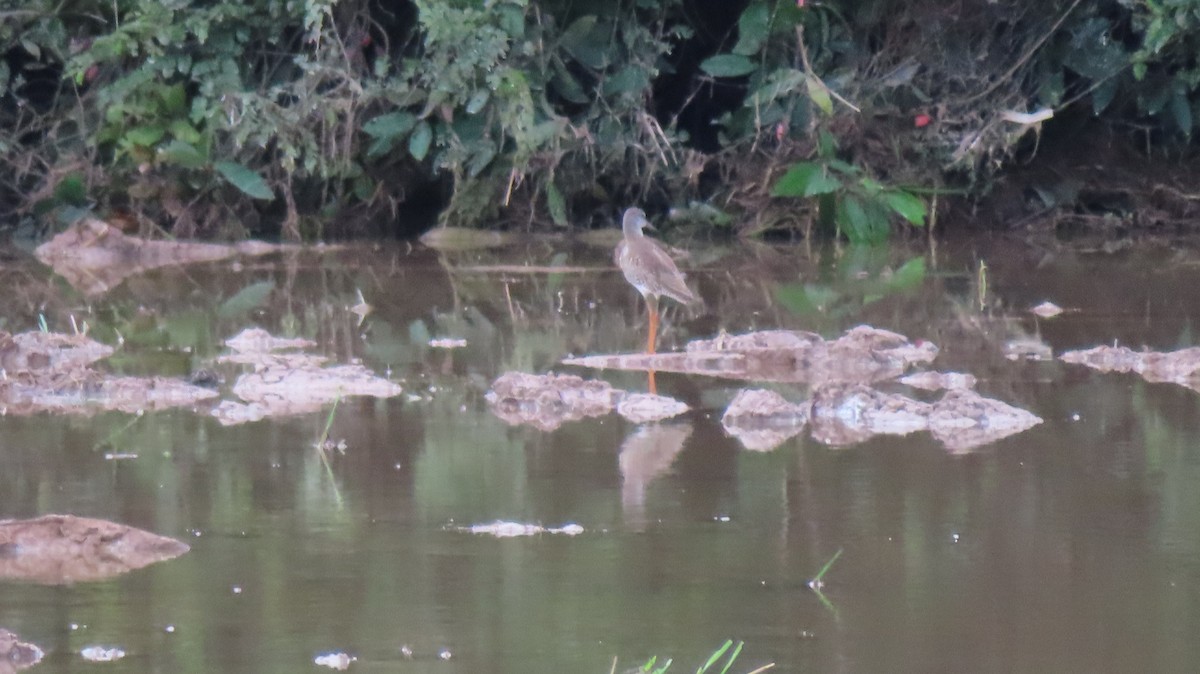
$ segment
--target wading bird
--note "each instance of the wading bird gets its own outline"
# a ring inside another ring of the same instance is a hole
[[[658,322],[658,297],[666,296],[686,305],[700,301],[685,283],[684,277],[666,251],[654,240],[646,237],[642,231],[643,227],[651,226],[640,208],[628,208],[624,213],[622,223],[623,239],[616,248],[614,257],[617,264],[630,284],[634,286],[646,301],[649,313],[649,329],[647,353],[655,353]]]

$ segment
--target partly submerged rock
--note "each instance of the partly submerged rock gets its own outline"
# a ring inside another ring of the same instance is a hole
[[[496,379],[485,396],[493,413],[510,425],[528,424],[545,431],[554,430],[564,423],[588,417],[605,415],[612,411],[625,394],[604,381],[583,379],[574,375],[547,374],[539,375],[517,372],[507,372]]]
[[[921,402],[901,395],[884,393],[862,385],[839,385],[818,390],[813,394],[810,416],[813,438],[821,443],[836,446],[858,443],[879,434],[906,435],[916,431],[927,430],[949,450],[958,452],[973,449],[1023,431],[1043,421],[1035,415],[997,400],[986,398],[971,390],[953,390],[946,392],[940,400],[932,403]]]
[[[602,416],[615,410],[634,424],[661,420],[682,414],[688,410],[688,405],[671,398],[652,394],[634,393],[614,388],[609,383],[598,380],[587,380],[574,375],[547,374],[539,375],[517,372],[508,372],[497,378],[485,396],[494,415],[512,425],[526,424],[547,431],[556,429],[564,423],[589,417]]]
[[[91,364],[112,354],[114,349],[81,335],[35,332],[27,332],[16,335],[0,335],[0,364],[3,368],[3,376],[0,380],[0,407],[6,414],[31,414],[48,411],[53,412],[87,413],[99,410],[117,410],[131,413],[193,405],[216,396],[216,391],[190,384],[180,379],[157,377],[122,377],[110,375],[91,368]]]
[[[685,403],[666,396],[644,393],[628,393],[617,403],[617,411],[621,416],[634,423],[644,423],[672,418],[688,411],[689,407]]]
[[[721,421],[723,427],[728,434],[738,439],[747,450],[766,451],[773,449],[803,430],[807,421],[808,406],[790,403],[774,391],[755,389],[741,390],[726,409]]]
[[[89,365],[110,356],[115,350],[111,347],[97,342],[82,334],[69,334],[35,331],[30,331],[13,335],[5,333],[0,334],[0,365],[7,376],[50,371],[57,372],[69,372]]]
[[[100,294],[118,285],[128,277],[161,267],[219,260],[240,256],[257,256],[300,247],[251,241],[231,245],[177,241],[154,241],[126,235],[116,228],[96,218],[84,218],[36,249],[35,256],[65,279],[74,287],[89,295]]]
[[[254,370],[238,376],[231,390],[242,402],[224,401],[211,412],[224,425],[240,424],[272,416],[283,416],[311,413],[343,397],[352,396],[391,397],[402,393],[402,386],[374,374],[360,363],[325,366],[326,357],[291,350],[315,346],[313,342],[300,338],[278,338],[261,329],[247,329],[225,342],[234,352],[217,357],[219,363],[249,365]]]
[[[897,333],[859,325],[835,340],[827,341],[813,333],[777,330],[756,332],[690,342],[684,353],[598,355],[563,360],[564,364],[603,369],[649,370],[704,375],[757,381],[808,382],[814,385],[837,383],[868,383],[896,378],[914,364],[930,362],[938,353],[937,346],[925,341],[912,342]]]
[[[105,580],[151,564],[175,558],[188,551],[190,547],[180,541],[110,521],[65,515],[48,515],[24,520],[0,520],[0,578],[50,585],[56,585]]]
[[[1171,382],[1195,388],[1200,384],[1200,347],[1190,347],[1171,352],[1135,351],[1126,347],[1108,346],[1099,346],[1091,349],[1064,352],[1059,358],[1065,362],[1084,365],[1102,372],[1133,372],[1152,382]]]
[[[966,390],[973,389],[977,382],[976,377],[968,373],[923,371],[901,377],[898,381],[903,384],[918,389],[930,391],[945,390]]]
[[[928,417],[932,409],[929,404],[897,394],[885,393],[862,384],[838,385],[821,387],[812,394],[810,412],[811,432],[814,439],[823,444],[841,446],[858,443],[878,434],[905,435],[928,428]]]
[[[27,669],[39,663],[44,658],[44,650],[31,643],[21,642],[16,634],[4,628],[0,628],[0,674],[7,674]]]
[[[282,350],[310,348],[316,346],[315,342],[302,338],[287,338],[275,337],[265,330],[260,328],[246,328],[236,335],[226,340],[225,344],[236,352],[252,354],[265,353]]]
[[[948,392],[938,401],[933,404],[933,410],[929,417],[928,425],[932,435],[952,451],[959,452],[971,450],[1024,431],[1043,422],[1041,418],[1027,411],[993,399],[985,398],[971,390],[953,390]]]

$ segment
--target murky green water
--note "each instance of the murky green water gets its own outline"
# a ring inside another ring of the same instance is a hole
[[[1200,255],[1151,247],[1112,254],[1073,253],[1002,242],[868,251],[765,247],[696,250],[691,276],[708,303],[704,310],[668,312],[662,350],[726,329],[803,328],[831,336],[863,322],[940,345],[936,368],[974,372],[980,392],[1033,411],[1046,423],[970,454],[951,455],[924,433],[834,449],[801,437],[767,453],[745,451],[720,428],[719,416],[738,384],[660,373],[659,390],[698,407],[652,443],[639,442],[639,428],[614,415],[547,431],[507,426],[489,412],[482,395],[498,373],[547,371],[568,354],[637,350],[644,341],[645,313],[602,249],[551,241],[480,253],[437,253],[403,246],[192,267],[139,275],[99,298],[85,298],[35,263],[13,262],[4,268],[8,331],[34,329],[41,312],[51,328],[67,330],[72,314],[105,343],[125,342],[107,366],[119,372],[179,375],[209,362],[225,339],[248,325],[312,337],[336,361],[357,358],[406,387],[400,398],[345,400],[337,409],[330,436],[347,444],[325,462],[314,447],[327,413],[227,427],[192,411],[0,418],[0,518],[66,513],[110,519],[185,539],[191,553],[104,583],[51,587],[0,581],[0,624],[49,651],[35,671],[316,672],[315,655],[336,650],[358,656],[351,671],[604,673],[671,656],[678,671],[693,671],[727,638],[746,641],[733,673],[773,662],[784,672],[1195,671],[1200,663],[1200,393],[1052,362],[1007,361],[1003,345],[1019,337],[1041,339],[1058,351],[1114,342],[1166,350],[1198,343]],[[498,519],[585,527],[583,535],[495,539],[454,529]],[[77,653],[92,644],[119,645],[129,653],[121,662],[89,666]],[[805,584],[838,549],[845,551],[826,576],[827,607]],[[1074,311],[1046,322],[1025,311],[1046,298]],[[531,274],[497,265],[591,266],[597,270]],[[375,309],[361,325],[351,311],[357,288]],[[429,338],[466,337],[464,350],[430,350]],[[644,389],[645,375],[605,373],[615,385]],[[137,459],[106,461],[106,452],[137,453]],[[803,388],[781,388],[790,400],[803,398]]]

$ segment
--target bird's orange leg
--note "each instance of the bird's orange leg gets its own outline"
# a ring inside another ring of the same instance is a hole
[[[652,369],[648,371],[648,389],[650,394],[654,395],[658,394],[657,393],[655,374],[655,370]]]
[[[652,354],[656,354],[656,340],[659,316],[658,313],[658,305],[657,298],[653,296],[647,296],[647,302],[649,313],[649,330],[647,346],[647,353]]]

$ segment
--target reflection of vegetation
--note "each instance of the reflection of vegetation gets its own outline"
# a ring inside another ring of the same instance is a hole
[[[831,283],[811,282],[807,283],[780,284],[775,291],[776,298],[783,307],[795,314],[803,316],[821,315],[835,320],[856,313],[865,306],[890,296],[914,290],[925,282],[925,262],[923,257],[912,258],[893,271],[885,267],[886,259],[880,249],[856,247],[836,263],[836,269],[832,271],[838,280]]]

